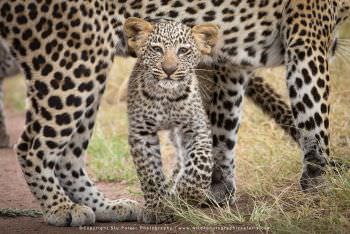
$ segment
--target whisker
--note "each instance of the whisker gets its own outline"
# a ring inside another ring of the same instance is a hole
[[[348,48],[340,46],[338,51],[337,52],[343,55],[349,55],[350,53],[350,48]]]
[[[200,83],[202,81],[200,80],[206,81],[210,83],[211,83],[211,87],[218,87],[222,89],[224,89],[226,88],[219,83],[212,81],[212,80],[202,76],[198,76],[199,80]],[[203,86],[203,83],[202,84]]]
[[[340,41],[350,41],[350,38],[344,38],[338,37],[337,40]]]
[[[340,48],[340,49],[339,53],[344,54],[342,55],[350,56],[350,49]]]
[[[338,53],[340,54],[347,60],[349,60],[350,58],[350,51],[345,52],[347,51],[345,51],[340,52],[342,53]]]
[[[339,44],[346,45],[350,44],[350,40],[348,41],[344,41],[338,40],[337,43]]]
[[[350,41],[349,44],[339,43],[338,44],[339,47],[350,49]]]
[[[341,49],[350,50],[350,43],[348,44],[346,44],[338,43],[338,48],[336,49]]]
[[[208,69],[202,69],[194,68],[191,70],[196,71],[205,71],[210,72],[214,72],[217,70],[210,69],[212,70]]]
[[[335,55],[339,56],[343,56],[345,52],[343,51],[339,52],[341,51],[336,51]]]
[[[336,57],[339,58],[342,62],[347,63],[347,59],[342,53],[336,52]]]
[[[217,82],[214,81],[209,78],[205,77],[206,76],[197,75],[197,76],[199,79],[207,81],[215,85],[217,85]]]
[[[203,86],[199,86],[200,90],[200,92],[205,99],[209,100],[211,98],[210,91],[208,88],[209,87]]]

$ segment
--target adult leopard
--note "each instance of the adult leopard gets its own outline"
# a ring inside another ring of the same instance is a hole
[[[222,191],[228,197],[234,193],[234,149],[245,87],[256,68],[285,64],[287,68],[287,80],[295,124],[299,129],[298,139],[303,151],[304,166],[301,181],[302,189],[310,189],[319,184],[329,153],[329,86],[328,55],[337,26],[349,16],[349,2],[345,0],[230,0],[192,1],[170,0],[155,1],[99,0],[54,1],[49,0],[13,0],[0,2],[0,35],[9,43],[13,53],[25,73],[27,88],[27,102],[26,127],[17,145],[16,149],[27,183],[41,205],[48,223],[60,226],[66,225],[71,226],[92,224],[97,220],[109,221],[134,220],[138,211],[133,201],[109,201],[99,192],[88,177],[84,168],[84,154],[89,142],[99,104],[113,56],[127,54],[125,37],[121,30],[125,19],[131,16],[140,17],[165,17],[177,19],[189,25],[205,22],[211,22],[221,25],[220,39],[214,51],[213,67],[220,75],[215,78],[220,85],[216,86],[210,112],[213,134],[215,165],[212,181],[212,189]]]

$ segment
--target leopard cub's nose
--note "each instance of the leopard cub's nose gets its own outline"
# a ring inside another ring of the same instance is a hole
[[[162,63],[162,68],[166,75],[170,76],[175,73],[175,70],[176,72],[178,66],[176,62],[169,63],[165,62]]]

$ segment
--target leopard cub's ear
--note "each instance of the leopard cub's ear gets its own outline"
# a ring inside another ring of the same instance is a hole
[[[195,25],[192,29],[192,34],[197,44],[200,51],[204,54],[209,55],[212,51],[213,47],[214,47],[218,40],[219,32],[219,26],[214,24],[208,23],[204,24]]]
[[[142,19],[133,17],[130,17],[125,21],[124,26],[124,32],[126,33],[128,40],[128,46],[137,53],[138,50],[142,45],[145,40],[149,34],[153,29],[153,27],[151,23]]]

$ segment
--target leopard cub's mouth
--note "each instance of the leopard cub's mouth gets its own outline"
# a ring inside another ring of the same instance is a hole
[[[169,90],[172,89],[176,89],[180,86],[178,85],[183,85],[188,82],[185,81],[187,80],[185,75],[174,75],[165,77],[161,77],[157,75],[155,75],[153,76],[155,84],[155,85],[161,88]]]
[[[158,79],[157,85],[162,88],[165,89],[175,89],[180,85],[180,81],[169,78],[164,78],[166,79]]]

